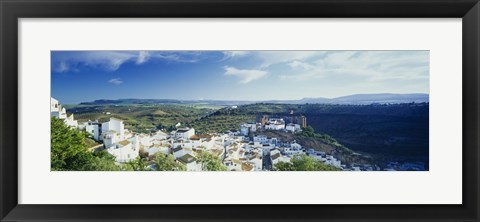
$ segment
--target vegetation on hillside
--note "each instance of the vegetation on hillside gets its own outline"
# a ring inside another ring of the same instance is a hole
[[[212,133],[232,131],[238,131],[242,123],[251,122],[255,120],[255,115],[247,115],[215,114],[216,115],[211,115],[189,123],[187,125],[194,128],[198,133]]]
[[[166,104],[158,105],[152,104],[154,105],[108,105],[102,106],[96,105],[94,106],[82,105],[70,107],[68,110],[69,113],[73,113],[78,121],[83,122],[90,120],[108,121],[109,118],[114,117],[124,120],[125,126],[128,129],[136,132],[147,133],[161,129],[171,130],[178,123],[183,124],[197,120],[214,112],[219,107],[199,105],[176,105]]]

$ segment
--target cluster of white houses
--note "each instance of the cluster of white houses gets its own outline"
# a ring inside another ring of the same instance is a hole
[[[325,153],[305,148],[294,141],[290,142],[283,142],[275,138],[271,138],[264,135],[252,135],[262,127],[267,130],[285,130],[293,133],[302,130],[299,124],[286,124],[282,118],[271,118],[265,123],[249,123],[241,124],[240,131],[211,134],[197,134],[193,128],[183,127],[168,133],[161,131],[152,134],[134,133],[125,129],[123,121],[112,117],[107,122],[89,121],[79,124],[73,118],[73,114],[67,117],[65,110],[56,99],[51,98],[51,115],[64,120],[67,125],[87,132],[95,140],[102,143],[105,150],[116,158],[117,163],[125,163],[136,159],[142,151],[151,158],[158,153],[172,155],[176,161],[185,165],[188,171],[201,171],[202,167],[196,160],[196,156],[202,152],[209,152],[219,157],[229,171],[256,171],[271,170],[274,164],[282,161],[287,162],[295,155],[307,155],[312,156],[328,165],[344,168],[340,161]]]
[[[243,135],[247,136],[251,133],[255,133],[258,129],[262,128],[266,130],[276,130],[289,132],[293,133],[297,133],[302,131],[301,126],[300,124],[290,123],[286,124],[286,121],[282,118],[269,118],[264,122],[257,122],[245,123],[240,125],[240,133]]]

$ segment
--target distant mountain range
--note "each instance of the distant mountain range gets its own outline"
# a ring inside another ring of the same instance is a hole
[[[304,104],[308,103],[313,104],[348,104],[357,105],[380,104],[387,104],[410,103],[414,102],[417,103],[429,102],[429,94],[416,93],[412,94],[398,94],[385,93],[381,94],[357,94],[333,98],[305,98],[298,100],[277,100],[255,101],[216,100],[186,100],[164,99],[129,99],[107,100],[104,99],[91,102],[82,102],[81,105],[116,105],[139,104],[194,104],[198,103],[214,105],[239,105],[257,103],[271,103],[294,104]]]

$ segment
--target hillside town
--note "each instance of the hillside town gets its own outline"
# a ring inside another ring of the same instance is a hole
[[[187,171],[202,171],[202,166],[197,161],[196,157],[203,152],[208,152],[220,158],[228,171],[271,171],[278,162],[290,162],[295,155],[305,155],[310,156],[324,163],[345,171],[367,171],[382,170],[376,166],[360,166],[346,165],[332,155],[303,146],[295,141],[281,141],[280,139],[263,135],[262,132],[269,131],[282,131],[288,133],[300,133],[306,125],[306,117],[296,117],[292,119],[264,116],[258,117],[257,121],[241,124],[238,131],[221,132],[209,134],[202,134],[196,133],[194,128],[184,127],[179,122],[174,130],[167,132],[160,130],[154,133],[140,133],[132,132],[125,128],[123,120],[113,117],[104,123],[97,120],[78,123],[72,113],[69,117],[58,100],[51,98],[51,115],[64,121],[66,125],[89,134],[91,138],[99,143],[95,150],[105,150],[114,157],[118,164],[127,163],[136,159],[142,154],[152,158],[159,153],[172,156],[176,162],[184,165]],[[153,164],[146,167],[154,170],[155,166]]]

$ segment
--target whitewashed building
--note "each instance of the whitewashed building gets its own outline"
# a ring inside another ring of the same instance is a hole
[[[121,140],[125,139],[125,132],[123,120],[121,120],[113,117],[107,122],[102,123],[102,131],[103,133],[108,132],[116,132]]]
[[[117,162],[119,162],[123,163],[135,160],[139,155],[139,151],[138,146],[135,142],[136,141],[127,140],[123,140],[111,145],[111,146],[106,149],[108,153],[109,153],[114,156],[115,156]]]
[[[195,130],[192,128],[184,127],[186,128],[181,128],[176,131],[175,133],[175,137],[178,138],[188,139],[192,136],[195,135]]]
[[[85,130],[88,134],[92,135],[95,140],[99,141],[101,140],[100,135],[101,137],[101,124],[97,121],[90,121],[83,123]]]
[[[67,115],[66,110],[59,102],[59,101],[52,97],[51,98],[51,116],[56,117],[59,119],[63,120],[66,125],[71,127],[76,128],[78,127],[78,123],[77,120],[74,119],[74,115],[72,114],[69,116]]]
[[[126,130],[124,129],[124,125],[122,120],[115,118],[112,117],[108,122],[105,122],[101,124],[101,128],[99,130],[100,134],[101,132],[100,140],[102,141],[106,148],[110,147],[111,145],[123,140],[127,138],[125,135]]]
[[[245,124],[241,124],[240,129],[240,133],[243,135],[247,136],[252,132],[256,132],[257,128],[257,124],[255,123],[243,123]]]
[[[180,163],[185,165],[187,171],[202,171],[201,164],[197,163],[196,158],[190,154],[186,154],[176,159],[176,161]]]
[[[285,127],[285,130],[293,133],[299,132],[303,131],[301,130],[301,126],[298,124],[289,123],[289,125],[288,123]]]
[[[160,145],[154,144],[148,147],[144,148],[147,153],[148,151],[148,154],[149,156],[154,155],[157,153],[162,153],[167,155],[170,154],[171,149],[170,148],[168,145]]]
[[[270,118],[266,124],[264,126],[266,130],[284,130],[285,128],[285,120],[284,122],[283,118]]]

